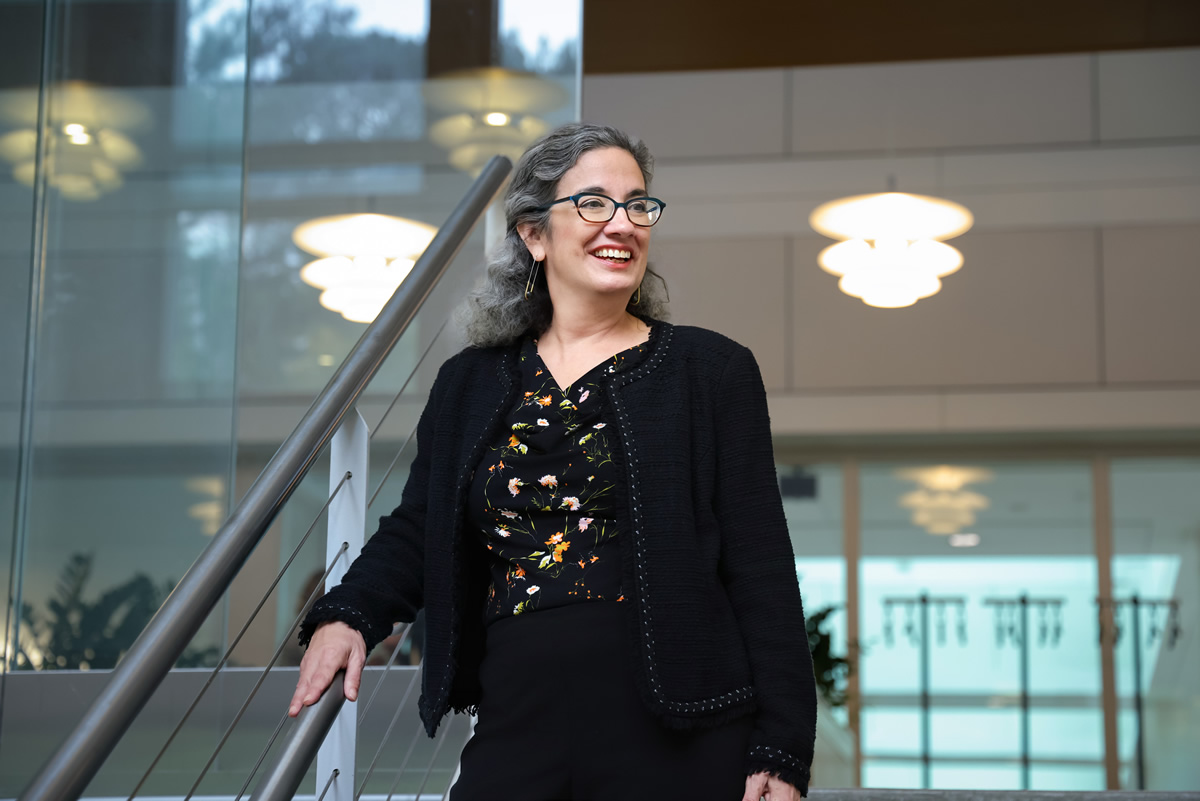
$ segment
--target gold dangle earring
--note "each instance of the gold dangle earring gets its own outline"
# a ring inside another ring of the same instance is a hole
[[[527,282],[524,295],[525,299],[528,299],[534,290],[536,283],[538,270],[542,262],[535,260],[531,268]]]
[[[632,300],[630,305],[637,305],[640,303],[641,295],[641,284],[639,284],[633,300]]]

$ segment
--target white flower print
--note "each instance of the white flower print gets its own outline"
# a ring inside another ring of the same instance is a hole
[[[510,532],[501,527],[497,527],[494,532],[501,537],[507,538],[511,536]]]
[[[540,590],[540,586],[536,585],[531,585],[526,591],[528,595],[532,595]]]
[[[539,482],[542,486],[557,487],[558,481],[556,476],[548,474],[540,478]]]
[[[514,519],[518,517],[518,513],[508,510],[500,510],[500,513],[505,517],[510,519]]]
[[[567,496],[562,499],[561,508],[566,508],[572,511],[578,510],[580,507],[580,502],[577,497]]]
[[[549,425],[548,419],[543,418],[537,418],[537,425],[544,427]]]
[[[598,430],[604,428],[607,424],[602,422],[594,425],[593,428]]]
[[[586,531],[593,520],[593,518],[586,517],[582,517],[579,521],[578,526],[578,530],[581,532]]]
[[[590,394],[590,390],[584,390],[580,396],[579,403],[582,403],[586,401]]]
[[[524,484],[519,479],[514,477],[508,481],[508,489],[512,496],[517,497],[520,491],[518,488]]]

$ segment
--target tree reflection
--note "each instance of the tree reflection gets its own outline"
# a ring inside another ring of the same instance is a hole
[[[94,601],[85,598],[94,559],[94,554],[74,553],[62,570],[53,597],[46,603],[46,613],[38,613],[31,604],[23,604],[21,615],[22,621],[15,667],[27,670],[63,669],[80,670],[114,668],[175,586],[173,579],[157,585],[145,573],[138,573],[126,582],[104,591]],[[221,652],[215,645],[201,648],[191,647],[177,660],[176,667],[212,666]]]
[[[241,9],[225,11],[215,22],[199,28],[191,48],[190,70],[199,81],[218,79],[241,66],[248,55],[251,78],[258,83],[306,83],[382,81],[419,77],[424,73],[424,43],[421,39],[398,36],[374,29],[365,31],[354,28],[360,14],[357,8],[327,0],[306,0],[302,2],[270,1],[253,3],[248,40],[244,28],[245,12]],[[211,12],[216,0],[207,0],[192,13],[201,16]]]

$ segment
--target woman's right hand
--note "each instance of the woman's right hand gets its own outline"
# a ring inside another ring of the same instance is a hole
[[[366,658],[365,640],[359,632],[344,623],[332,621],[321,624],[314,632],[300,666],[299,680],[288,711],[289,716],[296,717],[303,706],[314,704],[330,684],[338,669],[345,668],[344,693],[347,700],[356,701]]]

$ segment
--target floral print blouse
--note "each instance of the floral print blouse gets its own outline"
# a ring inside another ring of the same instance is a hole
[[[568,387],[560,388],[538,354],[536,340],[526,339],[519,356],[522,391],[520,399],[504,420],[502,437],[485,452],[471,486],[467,515],[489,552],[492,576],[485,612],[486,623],[531,611],[587,601],[623,601],[615,503],[619,473],[612,459],[612,431],[602,417],[604,384],[612,374],[636,365],[644,357],[648,343],[642,343],[603,361]]]

